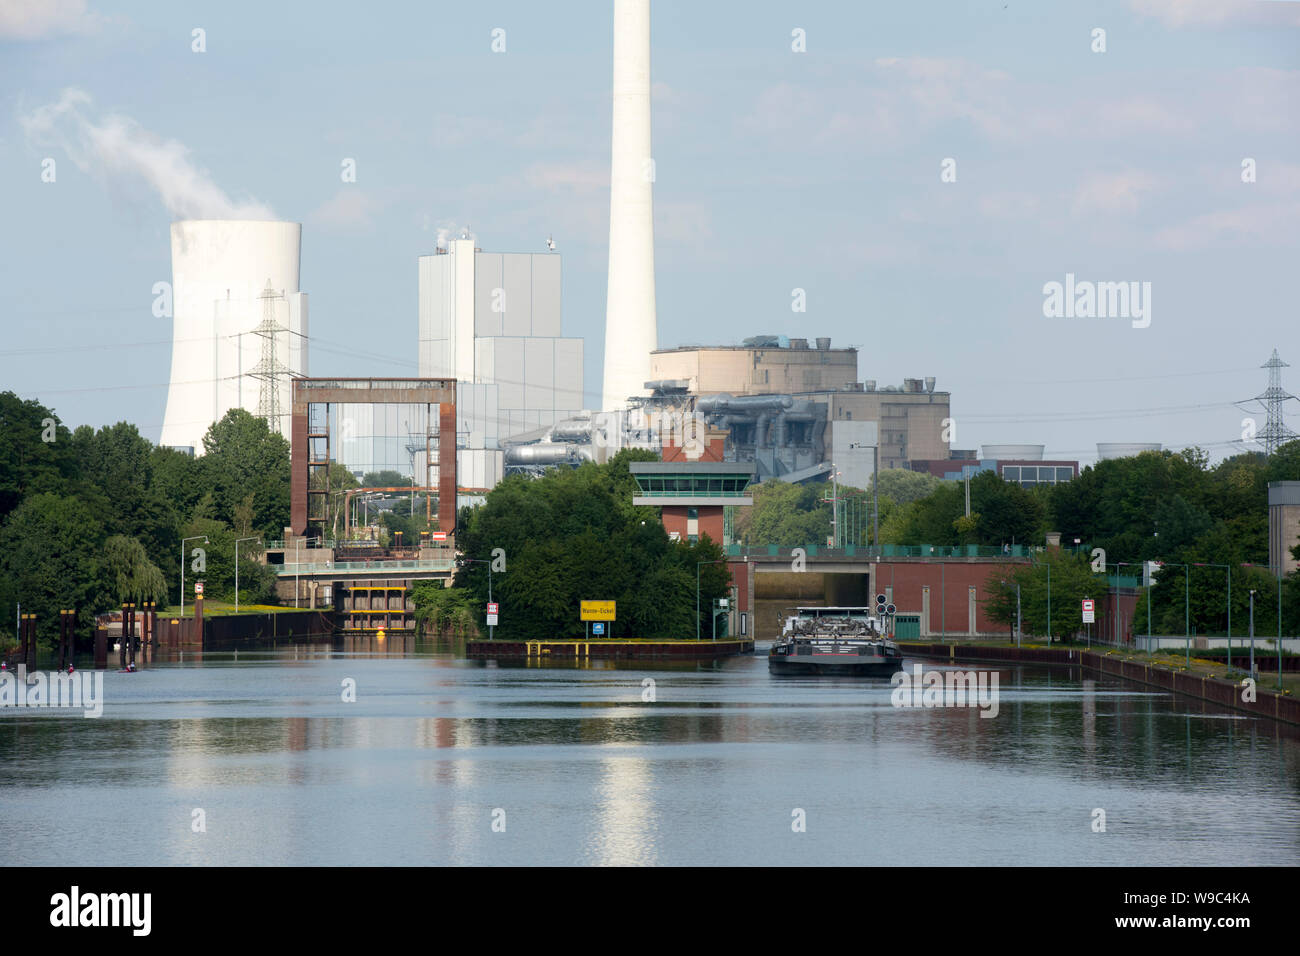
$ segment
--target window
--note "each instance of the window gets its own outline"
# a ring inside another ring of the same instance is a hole
[[[687,514],[688,520],[698,520],[698,508],[693,506],[688,508],[688,512]]]
[[[1019,466],[1004,466],[1003,471],[1003,479],[1009,481],[1019,481],[1020,477],[1021,469]]]
[[[1073,477],[1073,468],[1066,466],[1065,467],[1056,467],[1056,480],[1059,482],[1070,481]]]
[[[688,540],[691,545],[694,545],[698,543],[698,535],[694,534],[688,536]]]

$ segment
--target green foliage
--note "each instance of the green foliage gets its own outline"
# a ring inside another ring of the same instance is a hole
[[[831,535],[831,504],[821,499],[829,497],[830,484],[796,484],[773,480],[768,480],[752,488],[754,503],[749,519],[735,529],[742,543],[749,545],[777,545],[784,548],[813,544],[824,545]]]
[[[0,520],[10,514],[26,496],[46,492],[62,492],[75,471],[69,430],[57,422],[53,412],[36,402],[23,400],[11,391],[0,393],[0,434],[4,438],[0,460]]]
[[[105,541],[102,560],[105,578],[115,601],[120,603],[131,602],[159,601],[165,597],[166,588],[162,572],[148,559],[145,549],[137,539],[121,535],[113,535]]]
[[[6,604],[12,609],[14,600],[21,602],[24,613],[36,613],[39,636],[49,643],[58,635],[58,610],[77,608],[81,627],[89,626],[93,612],[113,603],[102,572],[99,547],[104,538],[104,529],[85,502],[70,496],[42,493],[27,497],[9,516],[0,532],[0,579]]]
[[[207,492],[211,493],[215,515],[224,520],[233,520],[235,509],[251,493],[254,499],[253,532],[278,539],[289,522],[289,443],[284,437],[270,431],[264,420],[236,407],[210,427],[204,438],[205,455],[199,461],[199,474]]]
[[[390,469],[366,473],[359,482],[360,487],[408,487],[413,484],[412,479],[394,470]],[[358,485],[354,478],[354,487]]]
[[[503,552],[506,569],[491,572],[492,597],[502,605],[497,638],[580,637],[586,632],[579,614],[581,600],[616,600],[618,619],[609,626],[609,637],[680,638],[694,636],[697,561],[722,562],[722,549],[706,536],[696,545],[670,541],[653,509],[631,505],[636,485],[627,467],[633,460],[655,460],[645,452],[623,451],[604,466],[588,463],[576,469],[556,469],[539,478],[510,476],[489,494],[484,505],[470,512],[458,540],[467,558],[491,562]],[[488,594],[488,563],[467,563],[456,575],[455,586],[468,592],[480,624]],[[724,563],[699,565],[700,605],[707,609],[715,598],[726,596],[730,579]]]
[[[1081,632],[1081,601],[1086,598],[1099,599],[1109,591],[1106,576],[1093,573],[1087,557],[1058,550],[1044,553],[1031,565],[1026,565],[1009,572],[1003,568],[995,569],[986,582],[984,605],[989,617],[1013,628],[1016,620],[1016,584],[1020,586],[1022,633],[1026,636],[1047,637],[1050,612],[1050,632],[1054,639],[1060,640]]]
[[[1023,544],[1041,540],[1044,530],[1045,502],[1041,497],[988,471],[977,474],[970,480],[971,514],[968,519],[965,512],[965,482],[941,482],[928,497],[911,502],[885,520],[881,534],[883,542],[894,544],[927,544],[947,546],[965,544],[1000,546],[1013,543]]]
[[[879,493],[882,499],[887,497],[894,503],[902,505],[928,497],[943,484],[945,480],[926,472],[917,472],[900,468],[881,469],[879,476]],[[872,490],[869,482],[868,491]]]
[[[450,635],[465,636],[466,632],[472,630],[475,618],[473,596],[467,589],[444,586],[441,581],[418,581],[412,587],[417,633],[441,638]]]
[[[195,598],[193,584],[200,579],[205,583],[204,595],[207,599],[233,602],[235,595],[235,544],[240,535],[225,522],[211,518],[195,518],[183,527],[183,537],[207,536],[207,541],[191,540],[186,543],[185,600],[188,605]],[[240,603],[278,603],[274,595],[276,571],[257,562],[257,558],[262,546],[256,541],[245,541],[240,544],[238,570]],[[202,550],[200,557],[194,554],[196,548]]]

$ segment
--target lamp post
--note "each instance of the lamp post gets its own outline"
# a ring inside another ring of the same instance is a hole
[[[878,521],[879,515],[878,492],[878,458],[879,446],[878,442],[870,446],[873,454],[872,485],[872,525],[871,544],[879,549],[879,528]],[[862,447],[862,443],[851,443],[848,447],[852,449]]]
[[[1019,649],[1021,642],[1021,592],[1019,579],[1015,581],[1016,591],[1016,645]],[[1003,579],[1001,583],[1005,586],[1008,583]]]
[[[1186,654],[1186,666],[1190,668],[1190,600],[1189,577],[1190,565],[1185,563],[1169,562],[1159,562],[1162,567],[1167,565],[1184,567],[1185,573],[1185,632]],[[1148,593],[1148,611],[1150,615],[1150,597]],[[1148,632],[1150,632],[1150,622],[1148,622]]]
[[[1050,563],[1045,562],[1047,573],[1047,641],[1050,647],[1052,640],[1051,617],[1051,568]]]
[[[1276,645],[1278,661],[1277,682],[1278,689],[1282,690],[1282,654],[1281,650],[1282,630],[1282,580],[1281,567],[1280,563],[1278,567],[1277,584],[1278,599],[1277,616],[1277,638]]]
[[[300,538],[295,543],[295,608],[299,607],[300,573],[300,553],[302,544],[313,541],[319,544],[321,540],[319,536],[315,536],[311,538]]]
[[[182,557],[180,569],[181,579],[180,597],[181,611],[180,617],[184,618],[184,566],[186,562],[186,553],[185,546],[188,541],[202,539],[206,545],[209,538],[205,535],[194,536],[183,538],[182,543]]]
[[[1255,589],[1250,589],[1249,593],[1250,597],[1250,615],[1249,628],[1250,650],[1250,673],[1252,678],[1255,678],[1254,650],[1254,599]]]
[[[238,614],[239,610],[239,546],[243,541],[252,540],[261,540],[261,536],[253,536],[237,539],[235,545],[235,613]]]
[[[492,603],[492,563],[490,559],[481,559],[459,558],[458,564],[465,564],[482,563],[487,565],[488,577],[488,604]],[[489,629],[489,640],[493,640],[494,630],[494,625],[488,625]]]
[[[719,559],[710,561],[697,561],[697,609],[696,618],[697,630],[696,639],[701,640],[701,628],[700,615],[701,611],[700,604],[701,585],[700,580],[700,570],[703,565],[709,565],[713,564],[724,563],[726,559]]]
[[[1194,566],[1222,567],[1226,569],[1227,573],[1227,639],[1228,643],[1227,664],[1231,668],[1231,565],[1214,563],[1194,563]]]

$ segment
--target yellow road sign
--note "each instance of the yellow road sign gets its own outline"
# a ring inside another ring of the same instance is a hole
[[[616,601],[584,600],[581,604],[581,621],[614,621]]]

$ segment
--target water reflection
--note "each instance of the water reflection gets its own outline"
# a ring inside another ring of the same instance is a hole
[[[708,664],[491,667],[459,660],[444,646],[366,636],[346,645],[281,647],[154,662],[136,675],[106,674],[104,716],[96,721],[58,712],[0,711],[0,838],[14,864],[67,863],[40,834],[116,837],[78,841],[95,863],[164,864],[552,863],[581,864],[991,862],[1125,864],[1223,862],[1225,850],[1256,863],[1300,861],[1300,750],[1295,731],[1077,670],[999,669],[999,716],[985,719],[978,708],[895,709],[888,680],[770,678],[761,655]],[[1089,815],[1096,806],[1107,809],[1108,833],[1092,834]],[[808,831],[793,835],[789,821],[796,806],[808,814]],[[206,833],[191,828],[195,808],[206,813]],[[643,679],[655,680],[655,701],[642,699]],[[355,682],[355,702],[344,700],[345,682]]]

